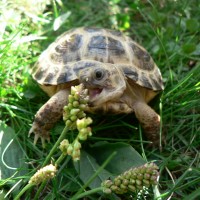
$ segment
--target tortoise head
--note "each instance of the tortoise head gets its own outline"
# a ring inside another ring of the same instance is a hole
[[[79,76],[78,76],[80,83],[83,83],[85,87],[89,90],[90,104],[90,106],[98,106],[108,101],[111,101],[120,98],[126,88],[126,85],[125,78],[122,71],[121,71],[116,67],[112,64],[104,63],[94,63],[94,65],[89,67],[82,68],[79,72]]]

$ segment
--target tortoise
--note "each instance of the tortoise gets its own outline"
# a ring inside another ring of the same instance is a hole
[[[146,134],[148,140],[154,141],[158,139],[158,135],[160,128],[160,117],[148,104],[158,93],[164,89],[162,78],[160,71],[150,55],[144,48],[127,36],[118,31],[107,29],[91,27],[81,27],[67,31],[57,38],[40,56],[33,68],[32,73],[33,79],[37,81],[42,89],[51,97],[39,110],[35,115],[35,119],[28,134],[35,133],[35,137],[34,142],[41,138],[43,142],[50,139],[49,132],[54,125],[61,117],[63,112],[63,108],[67,103],[71,86],[82,83],[89,91],[89,112],[97,113],[97,112],[118,114],[123,113],[134,113],[141,124]]]

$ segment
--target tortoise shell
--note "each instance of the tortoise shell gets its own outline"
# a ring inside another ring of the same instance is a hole
[[[109,63],[118,67],[125,76],[139,85],[155,91],[163,90],[164,88],[160,71],[149,54],[145,49],[130,38],[117,31],[99,28],[90,28],[84,27],[82,28],[78,28],[65,32],[52,43],[41,55],[38,61],[34,66],[32,74],[34,79],[41,85],[57,85],[67,83],[78,79],[79,70],[86,68],[90,68],[99,63]]]

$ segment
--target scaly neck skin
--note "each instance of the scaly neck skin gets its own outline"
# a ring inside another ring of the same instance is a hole
[[[124,99],[122,101],[127,103],[130,107],[134,107],[133,106],[136,102],[140,102],[147,103],[153,99],[158,93],[158,92],[148,89],[137,84],[131,80],[127,80],[127,87],[122,98]]]

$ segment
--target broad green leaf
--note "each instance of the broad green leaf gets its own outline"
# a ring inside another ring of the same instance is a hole
[[[110,173],[118,175],[129,169],[133,167],[137,167],[142,165],[146,163],[145,162],[138,152],[130,145],[125,143],[119,142],[115,143],[103,142],[98,142],[89,150],[90,154],[95,158],[99,164],[99,165],[103,165],[102,164],[112,152],[116,151],[118,153],[117,154],[113,159],[106,167],[105,169],[107,169]]]
[[[9,200],[7,199],[9,198],[5,197],[7,192],[3,189],[0,189],[0,200]]]
[[[196,190],[191,192],[189,195],[185,196],[183,200],[189,200],[187,199],[192,200],[194,200],[199,199],[200,195],[200,188],[196,189]]]
[[[189,54],[195,51],[196,49],[196,45],[192,43],[186,43],[188,44],[184,44],[182,47],[183,52],[187,54]]]
[[[142,158],[137,151],[135,151],[133,147],[127,144],[119,142],[117,143],[101,142],[97,142],[97,143],[88,149],[87,148],[87,152],[82,151],[81,156],[80,162],[75,163],[75,167],[80,176],[81,179],[85,184],[98,169],[107,159],[114,151],[117,152],[117,153],[107,166],[102,170],[90,185],[90,188],[94,188],[99,187],[104,180],[108,179],[120,174],[129,169],[132,167],[137,167],[142,165],[146,163],[145,162]]]
[[[86,152],[84,151],[82,151],[81,154],[81,158],[79,162],[75,162],[75,167],[77,171],[78,172],[81,179],[85,184],[97,170],[100,166],[93,157]],[[110,177],[112,177],[112,174],[106,170],[104,169],[103,169],[89,186],[90,186],[91,189],[96,188],[100,186],[102,181],[103,181],[109,178]]]
[[[27,169],[27,165],[26,165],[24,160],[25,158],[24,152],[22,150],[19,144],[14,138],[16,137],[15,133],[13,129],[9,127],[4,124],[0,124],[0,167],[1,165],[0,174],[0,179],[6,179],[14,175],[21,176],[25,174]]]
[[[199,27],[199,22],[195,19],[188,19],[186,22],[186,26],[189,31],[192,32],[198,31]]]

